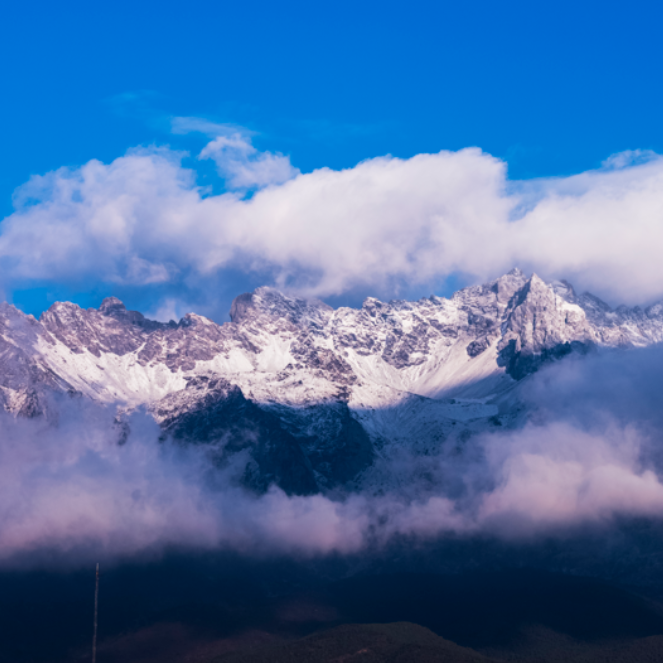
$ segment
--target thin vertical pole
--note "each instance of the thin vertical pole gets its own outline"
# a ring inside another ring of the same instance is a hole
[[[93,632],[92,655],[92,663],[96,663],[96,650],[97,638],[98,616],[98,605],[99,583],[99,563],[97,563],[96,566],[95,599],[94,602],[94,623]]]

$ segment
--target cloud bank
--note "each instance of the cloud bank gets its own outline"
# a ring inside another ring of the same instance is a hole
[[[132,431],[127,443],[119,446],[112,411],[81,400],[63,399],[59,404],[59,422],[55,427],[42,420],[2,418],[3,443],[0,447],[0,564],[10,564],[29,555],[42,560],[45,553],[79,561],[161,553],[167,549],[234,550],[253,555],[287,554],[300,556],[358,553],[386,546],[396,538],[422,542],[447,536],[462,537],[488,536],[509,542],[531,541],[541,537],[580,535],[587,524],[609,529],[620,518],[662,519],[663,505],[660,410],[655,394],[661,394],[663,355],[661,348],[606,353],[554,365],[530,378],[525,392],[532,418],[524,428],[470,438],[461,452],[442,443],[436,455],[385,460],[381,471],[396,478],[390,491],[292,497],[273,487],[263,496],[247,492],[235,481],[244,465],[220,469],[211,461],[205,445],[183,446],[159,443],[157,425],[146,415],[136,412],[129,421]],[[606,387],[606,375],[616,375],[623,391]]]
[[[175,118],[174,132],[199,131],[212,138],[198,158],[214,160],[228,190],[216,196],[197,186],[195,172],[182,166],[182,155],[166,148],[136,149],[107,165],[94,160],[77,169],[63,169],[33,178],[15,193],[15,212],[0,223],[0,258],[9,291],[13,279],[119,283],[140,286],[178,284],[193,276],[203,282],[230,269],[271,275],[272,284],[317,296],[337,295],[353,290],[392,292],[398,283],[417,284],[436,282],[456,273],[478,281],[501,274],[516,265],[550,278],[566,278],[618,304],[643,302],[663,296],[663,267],[658,248],[663,242],[663,158],[653,153],[634,152],[613,156],[600,169],[568,177],[519,182],[508,180],[507,164],[475,148],[405,158],[379,157],[338,172],[325,167],[304,175],[292,166],[287,156],[257,151],[246,131],[193,118]]]

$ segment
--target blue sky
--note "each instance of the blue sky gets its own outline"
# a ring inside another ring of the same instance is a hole
[[[164,146],[189,152],[181,166],[195,170],[198,185],[209,186],[208,193],[223,194],[224,185],[211,160],[195,159],[211,137],[199,133],[177,134],[172,131],[172,117],[196,117],[221,125],[237,125],[259,151],[288,155],[293,166],[305,174],[325,166],[336,171],[385,154],[407,159],[418,154],[476,146],[507,163],[509,180],[564,176],[595,169],[610,155],[628,150],[663,152],[661,121],[663,44],[659,33],[663,12],[660,3],[563,2],[549,3],[513,2],[337,2],[330,4],[295,2],[122,2],[5,3],[0,55],[2,62],[2,161],[0,165],[0,216],[12,214],[12,194],[31,177],[66,166],[74,170],[94,158],[108,164],[136,146]],[[90,306],[112,292],[147,310],[183,294],[183,303],[196,303],[193,290],[215,287],[221,311],[238,290],[256,286],[271,271],[229,265],[201,285],[181,277],[155,285],[90,277],[89,273],[72,278],[5,275],[4,296],[36,314],[55,298],[68,298]],[[393,292],[414,296],[444,287],[457,268],[405,282]],[[319,291],[334,301],[359,301],[371,288],[362,284]],[[375,288],[387,296],[390,287]]]

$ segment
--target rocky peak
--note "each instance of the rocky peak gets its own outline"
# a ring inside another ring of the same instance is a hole
[[[586,336],[589,331],[584,311],[578,306],[569,303],[556,294],[554,287],[545,283],[538,275],[534,274],[530,278],[514,296],[507,310],[507,318],[504,325],[505,332],[502,343],[512,334],[518,335],[518,348],[530,353],[536,353],[561,342],[566,342],[569,334],[576,336],[580,333]]]
[[[319,326],[325,323],[333,311],[332,307],[318,300],[313,300],[289,296],[275,289],[267,287],[260,287],[252,293],[245,293],[235,298],[231,307],[230,316],[233,323],[247,325],[263,319],[276,323],[281,322],[296,326]]]
[[[190,312],[184,315],[178,324],[178,327],[182,328],[186,328],[200,326],[212,325],[216,326],[216,324],[207,318],[203,316]]]
[[[497,279],[492,283],[493,289],[496,294],[497,301],[501,304],[505,305],[509,303],[514,294],[527,282],[527,278],[524,273],[517,268],[514,269]]]
[[[110,318],[116,320],[122,324],[140,327],[149,332],[169,326],[169,323],[162,323],[152,320],[147,319],[143,314],[137,311],[128,311],[122,301],[114,297],[110,297],[103,300],[97,312],[106,318]],[[96,313],[95,309],[90,309],[90,312]]]
[[[496,312],[506,307],[512,298],[528,281],[527,277],[519,270],[516,269],[487,284],[471,286],[461,289],[452,296],[451,301],[463,307],[469,307],[475,309],[492,309]],[[435,298],[436,301],[441,303],[446,300]]]
[[[47,319],[62,318],[72,318],[78,316],[83,310],[76,304],[69,302],[55,302],[45,311],[41,314],[40,319],[42,322]]]
[[[126,312],[126,308],[122,301],[115,297],[106,297],[102,302],[99,308],[99,312],[103,315],[108,316],[113,316]]]
[[[0,302],[0,328],[4,326],[13,328],[22,327],[39,327],[40,325],[32,315],[27,315],[18,309],[13,305],[4,302]]]
[[[555,296],[553,289],[549,286],[537,275],[534,273],[515,294],[514,300],[510,307],[514,309],[521,307],[526,303],[530,306],[535,308],[540,307],[544,310],[549,306],[554,306]]]
[[[56,302],[40,315],[40,321],[45,328],[52,334],[60,339],[61,334],[68,329],[79,328],[85,325],[85,312],[78,306],[72,303],[66,302]]]
[[[534,273],[513,297],[506,312],[506,318],[502,326],[502,337],[498,345],[501,360],[511,375],[517,379],[536,369],[540,363],[550,357],[566,354],[576,347],[587,347],[596,341],[596,337],[581,306],[570,303],[556,293],[554,285],[547,284]],[[564,291],[568,293],[568,287]]]
[[[240,324],[245,320],[251,317],[251,311],[254,307],[253,299],[254,295],[253,293],[243,293],[235,298],[232,303],[230,311],[230,318],[233,323]]]
[[[74,304],[57,302],[41,315],[40,321],[48,333],[78,355],[86,351],[97,357],[106,352],[123,355],[136,350],[144,341],[149,332],[162,326],[161,323],[146,320],[142,314],[134,311],[127,311],[122,302],[115,298],[108,298],[103,301],[99,310],[93,308],[85,310]]]
[[[373,297],[369,297],[364,300],[362,306],[362,310],[366,312],[370,316],[374,318],[375,316],[380,314],[385,307],[383,303],[379,300]]]

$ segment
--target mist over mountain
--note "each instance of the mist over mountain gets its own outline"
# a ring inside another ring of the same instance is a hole
[[[663,661],[663,163],[661,3],[480,3],[122,2],[110,3],[4,3],[4,24],[0,244],[0,663],[651,663]]]
[[[487,284],[465,288],[448,299],[432,297],[414,302],[367,299],[361,309],[339,308],[264,288],[236,297],[229,322],[221,325],[192,313],[169,323],[154,322],[110,297],[96,310],[57,302],[37,320],[6,304],[0,310],[0,368],[3,440],[0,450],[0,555],[5,565],[43,559],[116,559],[172,549],[233,550],[260,555],[357,554],[410,540],[415,546],[448,539],[484,537],[522,546],[542,538],[577,536],[588,528],[613,530],[636,518],[657,522],[662,506],[659,396],[663,372],[663,305],[613,309],[591,294],[577,294],[567,282],[547,283],[516,269]]]

